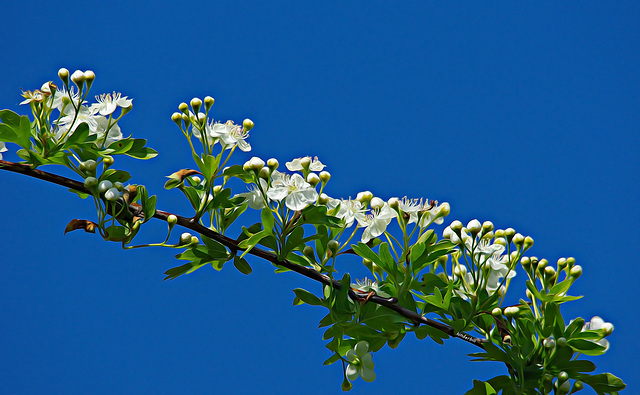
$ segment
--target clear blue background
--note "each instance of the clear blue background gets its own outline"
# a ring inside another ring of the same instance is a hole
[[[109,3],[13,1],[2,6],[0,81],[0,107],[28,112],[19,94],[56,78],[59,67],[96,71],[95,94],[116,90],[134,99],[134,110],[120,123],[124,133],[146,138],[161,154],[152,161],[121,160],[115,165],[132,170],[133,180],[159,195],[159,207],[189,216],[191,211],[178,191],[163,191],[164,176],[193,164],[183,137],[169,118],[180,102],[207,95],[217,98],[212,113],[219,120],[252,118],[257,125],[251,133],[252,153],[235,157],[241,163],[253,155],[285,161],[304,155],[318,155],[333,176],[328,193],[347,198],[366,188],[382,198],[407,195],[450,202],[452,220],[493,220],[497,227],[512,227],[536,240],[531,254],[554,261],[561,256],[575,256],[585,273],[572,291],[586,297],[563,308],[567,317],[599,315],[615,324],[609,353],[596,359],[599,371],[609,371],[623,378],[634,393],[637,387],[638,269],[640,86],[638,2],[394,2],[262,2],[250,1]],[[321,365],[329,355],[316,324],[326,311],[319,308],[291,306],[295,286],[319,292],[319,285],[293,274],[275,275],[268,263],[253,259],[254,273],[245,277],[230,267],[220,273],[207,268],[171,282],[161,282],[165,270],[178,264],[170,250],[124,251],[94,235],[78,232],[62,235],[65,224],[73,218],[96,218],[91,204],[54,185],[3,171],[0,175],[0,394],[339,393],[341,367]],[[375,355],[377,379],[372,385],[357,380],[353,393],[463,393],[471,387],[473,378],[486,379],[505,372],[500,364],[470,363],[466,354],[477,349],[457,339],[440,346],[408,336],[397,350],[384,349]],[[161,237],[165,226],[157,221],[147,235]],[[4,157],[16,161],[14,145]]]

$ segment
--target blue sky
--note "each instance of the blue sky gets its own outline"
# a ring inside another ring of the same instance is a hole
[[[114,0],[107,6],[64,2],[13,2],[3,6],[0,108],[19,110],[20,90],[38,89],[44,81],[55,80],[59,67],[96,71],[93,94],[117,91],[134,99],[134,108],[121,123],[122,132],[146,139],[160,154],[155,160],[115,162],[159,197],[159,207],[189,216],[191,210],[178,192],[163,190],[164,176],[192,164],[186,141],[169,118],[180,102],[211,94],[216,100],[212,115],[219,120],[251,118],[257,125],[251,133],[252,153],[235,157],[241,163],[253,155],[285,161],[304,155],[317,155],[332,174],[328,194],[347,198],[366,188],[384,199],[394,196],[424,197],[451,203],[450,220],[492,220],[498,228],[512,227],[536,240],[531,254],[551,260],[573,255],[585,272],[573,290],[586,297],[564,307],[565,317],[600,315],[615,325],[609,353],[595,360],[600,371],[611,371],[636,388],[638,308],[635,299],[638,272],[637,237],[640,159],[639,6],[633,2],[476,2],[392,4],[388,2],[251,2],[154,2],[152,6]],[[165,270],[178,264],[170,250],[125,251],[94,236],[78,232],[62,235],[65,224],[73,218],[94,218],[93,206],[59,187],[5,172],[0,173],[0,301],[0,394],[151,393],[339,393],[340,366],[321,366],[329,355],[316,324],[325,312],[309,306],[291,307],[294,287],[319,291],[319,285],[292,274],[274,275],[270,264],[253,259],[254,274],[244,277],[231,267],[219,273],[207,268],[171,282],[161,282]],[[462,341],[448,340],[444,346],[408,338],[397,350],[385,349],[375,355],[377,379],[373,385],[357,381],[353,393],[423,392],[462,393],[472,387],[472,378],[485,379],[504,373],[501,365],[469,362],[466,354],[477,350]],[[161,237],[165,225],[158,222],[149,234]],[[15,146],[10,145],[3,158],[16,161]]]

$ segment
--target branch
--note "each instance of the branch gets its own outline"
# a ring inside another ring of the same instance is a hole
[[[483,348],[482,344],[487,341],[484,339],[478,338],[462,332],[457,332],[451,327],[438,321],[427,318],[415,312],[400,306],[395,298],[386,299],[376,295],[371,296],[365,295],[361,296],[349,288],[349,297],[356,302],[365,301],[374,303],[388,308],[398,313],[408,319],[416,325],[424,324],[437,329],[452,337],[459,338],[478,347]],[[92,194],[89,190],[80,182],[61,176],[36,169],[32,169],[30,165],[0,160],[0,169],[22,174],[66,187],[83,193]],[[315,269],[296,264],[287,260],[278,260],[274,253],[255,247],[248,252],[250,254],[291,270],[306,277],[339,290],[342,288],[342,284],[338,281],[318,272]],[[176,215],[179,225],[197,232],[222,244],[233,251],[244,250],[238,246],[237,241],[207,228],[194,219]],[[165,221],[171,213],[157,209],[153,217]],[[141,211],[139,207],[130,206],[133,212]]]

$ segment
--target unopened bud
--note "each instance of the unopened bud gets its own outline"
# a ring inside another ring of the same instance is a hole
[[[522,234],[518,233],[516,233],[513,238],[513,243],[517,246],[515,247],[520,248],[523,246],[525,239],[525,238]]]
[[[183,102],[178,106],[178,108],[183,114],[187,114],[188,116],[189,107],[187,103]]]
[[[557,344],[559,347],[563,347],[567,345],[567,339],[564,337],[559,337],[557,340]]]
[[[482,226],[480,222],[476,219],[473,219],[468,223],[466,227],[470,234],[474,237],[482,230]]]
[[[601,328],[603,331],[604,336],[610,336],[614,329],[614,325],[609,322],[605,322],[601,327]]]
[[[214,98],[213,98],[210,96],[206,96],[204,99],[205,110],[208,112],[211,107],[213,106],[214,102]]]
[[[91,159],[81,163],[86,171],[92,172],[96,172],[95,171],[97,167],[97,162],[94,160]]]
[[[191,240],[190,244],[192,245],[196,245],[199,244],[199,240],[197,236],[193,236],[192,235]]]
[[[543,343],[545,348],[550,349],[551,349],[555,348],[556,344],[555,340],[552,338],[546,338],[548,339],[544,339]]]
[[[327,183],[330,179],[331,178],[331,174],[329,172],[325,171],[321,171],[319,174],[320,179],[323,183]]]
[[[265,180],[268,180],[270,176],[270,170],[268,167],[264,167],[260,169],[259,173],[259,177]]]
[[[105,181],[101,181],[98,186],[98,190],[100,193],[104,193],[108,190],[113,187],[113,186],[112,182],[108,180],[103,180]]]
[[[377,197],[375,197],[371,199],[370,204],[371,209],[380,209],[384,206],[385,202],[381,199]]]
[[[315,254],[315,251],[313,247],[309,246],[305,246],[302,251],[304,255],[308,257],[313,258]]]
[[[303,168],[303,169],[307,170],[309,167],[311,163],[311,158],[307,156],[308,157],[305,157],[301,158],[300,163]]]
[[[487,233],[493,231],[494,227],[493,223],[490,221],[484,221],[482,225],[482,229],[483,233]]]
[[[103,166],[109,167],[114,164],[114,160],[112,156],[111,156],[108,155],[103,157]]]
[[[558,375],[558,377],[559,381],[563,382],[569,379],[569,375],[565,371],[561,371]]]
[[[312,172],[308,174],[306,181],[310,184],[315,187],[316,185],[320,183],[320,179],[317,174]]]
[[[82,71],[78,70],[76,70],[71,76],[71,80],[77,85],[79,89],[82,89],[82,85],[85,79],[84,73]]]
[[[273,171],[277,169],[279,165],[279,164],[278,160],[274,158],[270,158],[267,162],[267,165],[271,171]]]
[[[69,79],[69,70],[65,68],[60,68],[58,72],[58,75],[65,85],[68,85]]]
[[[200,109],[202,105],[202,100],[196,97],[191,100],[190,103],[194,113],[199,113]]]
[[[570,257],[566,259],[567,266],[570,268],[572,268],[575,263],[575,258],[571,257]]]
[[[491,313],[494,317],[498,317],[502,316],[502,310],[500,308],[496,307],[491,312]]]
[[[330,240],[327,245],[327,248],[333,252],[333,253],[337,252],[338,248],[339,248],[340,244],[337,240]]]
[[[515,229],[511,228],[507,228],[504,232],[505,232],[505,237],[509,243],[510,242],[511,242],[516,233]]]
[[[570,273],[569,273],[571,277],[575,279],[579,278],[582,274],[582,269],[580,265],[576,265],[571,268]]]
[[[192,236],[190,233],[186,232],[180,236],[179,244],[182,245],[188,244],[192,242],[191,241]]]
[[[519,313],[519,308],[514,306],[511,306],[504,309],[504,315],[509,318],[517,316]]]
[[[499,229],[495,231],[495,237],[504,237],[505,235],[505,231],[501,229]]]
[[[525,251],[532,247],[534,243],[534,239],[529,236],[526,236],[524,240],[523,251]]]
[[[330,198],[329,197],[329,196],[324,193],[321,193],[318,202],[323,205],[329,204],[328,203]]]
[[[250,130],[254,127],[254,123],[253,121],[249,119],[245,119],[243,122],[243,128],[245,131],[249,131]]]
[[[89,188],[90,189],[94,187],[98,184],[98,182],[97,178],[91,176],[86,178],[85,177],[84,183],[85,187]]]
[[[457,220],[454,220],[449,227],[451,228],[451,230],[459,236],[461,233],[463,226],[461,222]]]
[[[172,227],[176,225],[178,220],[177,216],[173,214],[170,214],[167,218],[167,222],[170,227]]]
[[[399,199],[395,197],[393,197],[388,200],[388,205],[393,209],[398,209],[399,205]]]
[[[440,209],[438,212],[438,217],[445,217],[449,215],[450,213],[450,207],[449,203],[445,202],[440,205]]]
[[[92,84],[95,79],[95,74],[93,71],[89,70],[88,70],[83,73],[84,78],[85,82],[86,80],[87,88],[90,88]]]
[[[369,191],[364,191],[358,193],[355,200],[359,201],[360,202],[365,206],[373,199],[373,194]]]

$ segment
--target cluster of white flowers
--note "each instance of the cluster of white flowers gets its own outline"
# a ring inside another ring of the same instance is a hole
[[[96,95],[97,102],[88,106],[86,101],[80,102],[79,91],[72,86],[68,90],[64,87],[59,88],[51,82],[45,82],[39,90],[23,92],[24,101],[19,104],[41,103],[50,109],[57,109],[60,113],[59,119],[55,121],[56,127],[55,134],[58,139],[65,139],[83,122],[87,124],[91,135],[97,135],[97,143],[107,145],[123,137],[121,130],[116,121],[112,120],[112,115],[118,107],[128,110],[132,107],[132,99],[123,96],[119,93]],[[88,87],[95,78],[95,74],[89,70],[83,72],[77,69],[70,77],[80,90],[86,81]],[[68,83],[69,77],[69,71],[63,68],[58,73],[63,82]]]
[[[241,125],[234,124],[233,121],[228,121],[224,123],[215,122],[212,120],[204,127],[208,137],[211,138],[212,144],[219,141],[224,150],[231,149],[237,145],[239,149],[245,152],[249,152],[251,148],[250,144],[246,140],[249,136],[248,131]]]
[[[507,241],[504,237],[494,237],[493,225],[489,220],[482,224],[475,219],[468,223],[467,227],[463,227],[459,221],[455,221],[443,230],[443,237],[465,249],[472,259],[476,266],[476,273],[471,273],[464,264],[454,263],[452,280],[462,279],[464,292],[458,292],[459,296],[466,297],[477,292],[476,279],[490,295],[496,291],[502,294],[505,290],[505,285],[501,285],[504,278],[510,279],[516,275],[510,256],[505,254]],[[500,235],[504,232],[496,232]]]

